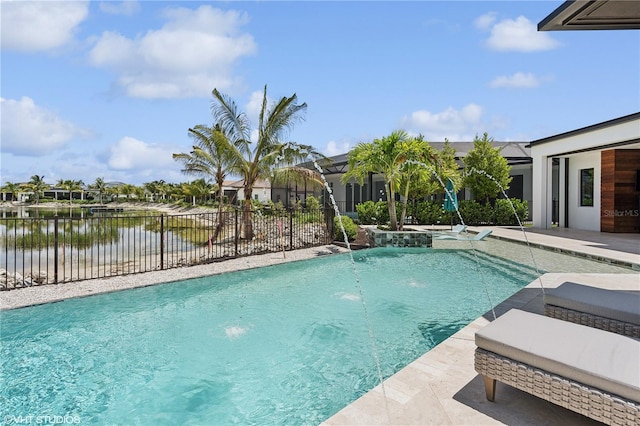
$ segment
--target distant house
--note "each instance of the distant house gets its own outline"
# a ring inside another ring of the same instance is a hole
[[[223,194],[231,204],[236,204],[245,199],[244,192],[244,179],[239,180],[223,182]],[[258,179],[253,188],[252,198],[263,203],[271,199],[271,186],[268,180]]]
[[[335,199],[341,211],[348,214],[356,212],[355,205],[367,201],[386,201],[383,178],[376,174],[370,174],[368,179],[361,185],[353,179],[344,185],[341,181],[342,175],[348,170],[348,154],[343,154],[328,158],[330,162],[322,162],[324,173],[328,184],[332,190]],[[531,204],[533,200],[532,189],[531,157],[527,142],[493,142],[493,147],[500,148],[501,153],[512,167],[511,172],[512,181],[507,192],[508,197],[524,200]],[[473,142],[449,142],[456,150],[456,159],[462,169],[463,167],[462,160],[473,147]],[[458,199],[471,199],[472,195],[469,190],[463,189],[458,194]],[[437,150],[442,150],[445,142],[429,142],[430,146]]]

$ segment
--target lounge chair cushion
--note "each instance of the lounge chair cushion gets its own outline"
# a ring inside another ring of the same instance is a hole
[[[476,333],[475,338],[476,345],[480,348],[546,371],[640,403],[640,341],[621,335],[519,310],[512,309]]]
[[[640,325],[640,293],[635,293],[620,291],[603,289],[569,282],[565,282],[556,288],[545,290],[544,303],[560,307],[633,324]]]

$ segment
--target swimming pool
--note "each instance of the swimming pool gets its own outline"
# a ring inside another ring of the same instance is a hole
[[[0,403],[6,416],[72,416],[83,423],[104,424],[318,424],[379,383],[360,294],[348,255],[335,255],[316,259],[61,302],[2,312],[2,346],[0,350]],[[531,269],[518,264],[464,250],[372,249],[353,253],[384,376],[388,377],[490,309],[486,291],[496,305],[536,278]]]

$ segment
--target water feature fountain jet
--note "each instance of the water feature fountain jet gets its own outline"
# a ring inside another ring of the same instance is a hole
[[[334,197],[333,192],[326,179],[322,168],[314,158],[313,162],[314,166],[321,176],[324,186],[328,193],[333,208],[336,214],[350,258],[351,263],[355,278],[356,283],[364,313],[377,371],[383,397],[385,404],[385,408],[389,424],[391,424],[391,419],[390,410],[388,405],[387,398],[382,371],[373,329],[366,305],[364,294],[353,254],[347,233],[342,221],[342,217]]]
[[[524,236],[526,244],[528,248],[531,255],[532,261],[537,274],[543,296],[545,294],[545,290],[541,278],[541,274],[539,270],[530,244],[525,230],[519,216],[513,203],[506,193],[502,185],[492,176],[483,170],[476,169],[475,167],[471,167],[467,173],[467,175],[474,173],[480,174],[488,178],[494,182],[500,190],[505,198],[509,203],[518,222],[520,228]]]
[[[495,320],[497,316],[495,312],[494,305],[489,292],[488,287],[481,270],[479,267],[480,263],[477,252],[472,240],[468,240],[474,256],[476,270],[481,278],[490,309]],[[407,160],[405,163],[417,165],[423,167],[432,173],[432,174],[438,181],[443,188],[450,199],[453,199],[453,194],[447,187],[436,171],[434,167],[423,162],[412,160]],[[458,206],[455,206],[458,217],[462,225],[465,225],[464,220],[461,214]]]

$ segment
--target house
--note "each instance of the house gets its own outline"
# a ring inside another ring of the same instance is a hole
[[[348,170],[348,154],[342,154],[330,158],[326,161],[321,162],[325,177],[341,212],[351,215],[355,213],[357,204],[367,201],[386,201],[383,178],[376,174],[370,174],[367,180],[361,185],[355,180],[343,184],[341,180],[342,176]],[[525,200],[531,205],[532,199],[532,184],[531,159],[527,142],[493,142],[493,146],[499,148],[511,167],[512,182],[506,192],[509,197]],[[462,160],[474,146],[473,142],[449,142],[456,150],[456,159],[462,169],[463,166]],[[472,195],[469,190],[463,189],[457,194],[459,199],[471,199]],[[439,151],[444,147],[444,142],[429,142],[430,146]],[[313,165],[304,165],[311,168]]]
[[[640,232],[640,112],[556,135],[533,141],[529,145],[533,162],[533,227],[550,228],[556,214],[560,227],[606,232]]]
[[[534,141],[529,145],[533,161],[534,227],[547,228],[552,225],[554,210],[559,217],[559,226],[604,232],[640,232],[640,112],[628,115],[579,129]],[[567,0],[538,24],[538,31],[577,30],[640,30],[640,3],[636,1],[604,0],[591,1],[579,0]]]
[[[244,192],[244,179],[233,181],[225,181],[222,186],[223,194],[228,200],[229,204],[236,204],[245,199]],[[254,184],[252,195],[253,199],[264,203],[271,199],[271,186],[269,181],[260,179]]]

